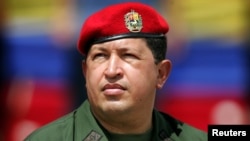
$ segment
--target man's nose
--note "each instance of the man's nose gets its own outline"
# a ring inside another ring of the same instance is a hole
[[[106,68],[104,73],[106,77],[111,78],[116,78],[117,76],[121,76],[122,74],[121,61],[119,57],[120,56],[112,55],[111,55],[109,59],[107,64],[107,68]]]

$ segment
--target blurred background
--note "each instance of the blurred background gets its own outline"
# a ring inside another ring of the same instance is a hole
[[[76,50],[77,39],[83,22],[93,12],[111,4],[121,2],[126,0],[107,0],[103,1],[79,0],[45,0],[41,1],[27,0],[2,0],[0,7],[0,43],[1,63],[0,128],[0,141],[21,141],[31,132],[43,125],[75,109],[86,99],[85,82],[81,70],[82,57]],[[219,0],[184,0],[136,0],[154,6],[167,20],[170,26],[170,30],[168,34],[168,49],[167,58],[172,60],[173,68],[170,76],[163,89],[158,91],[155,105],[158,109],[207,132],[207,124],[250,124],[250,57],[249,0]]]

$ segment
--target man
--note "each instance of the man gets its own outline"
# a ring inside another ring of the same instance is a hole
[[[24,140],[29,141],[125,141],[203,141],[207,140],[207,135],[202,131],[188,125],[154,109],[154,102],[157,89],[162,87],[167,79],[171,69],[171,60],[165,59],[166,49],[166,34],[169,29],[168,25],[164,19],[152,8],[144,4],[132,2],[128,2],[109,6],[97,12],[88,18],[82,28],[79,39],[78,46],[78,50],[86,57],[82,64],[82,68],[86,81],[86,86],[88,98],[80,107],[71,113],[37,130]]]

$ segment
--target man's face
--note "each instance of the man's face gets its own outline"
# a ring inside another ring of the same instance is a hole
[[[155,64],[154,58],[152,53],[146,44],[145,40],[138,38],[136,39],[128,38],[126,39],[121,39],[98,44],[95,44],[91,47],[85,62],[83,62],[83,72],[85,76],[86,80],[86,85],[88,96],[88,98],[94,112],[95,113],[101,112],[102,113],[108,113],[112,114],[116,113],[123,114],[121,113],[137,112],[147,110],[152,110],[154,103],[156,88],[160,88],[164,83],[168,74],[170,67],[170,62],[166,60],[164,68],[162,66],[163,63]],[[162,74],[163,69],[166,69],[167,74]]]

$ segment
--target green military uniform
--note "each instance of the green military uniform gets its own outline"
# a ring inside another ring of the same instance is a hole
[[[90,110],[90,103],[86,100],[79,108],[67,115],[39,129],[34,132],[27,137],[24,141],[110,141],[112,140],[110,136],[106,130],[98,124]],[[153,127],[150,132],[150,137],[152,141],[207,141],[207,134],[204,132],[179,121],[167,115],[156,110],[153,110]],[[128,135],[131,141],[136,138],[136,136]],[[123,135],[113,135],[117,138],[122,137],[127,138]]]

